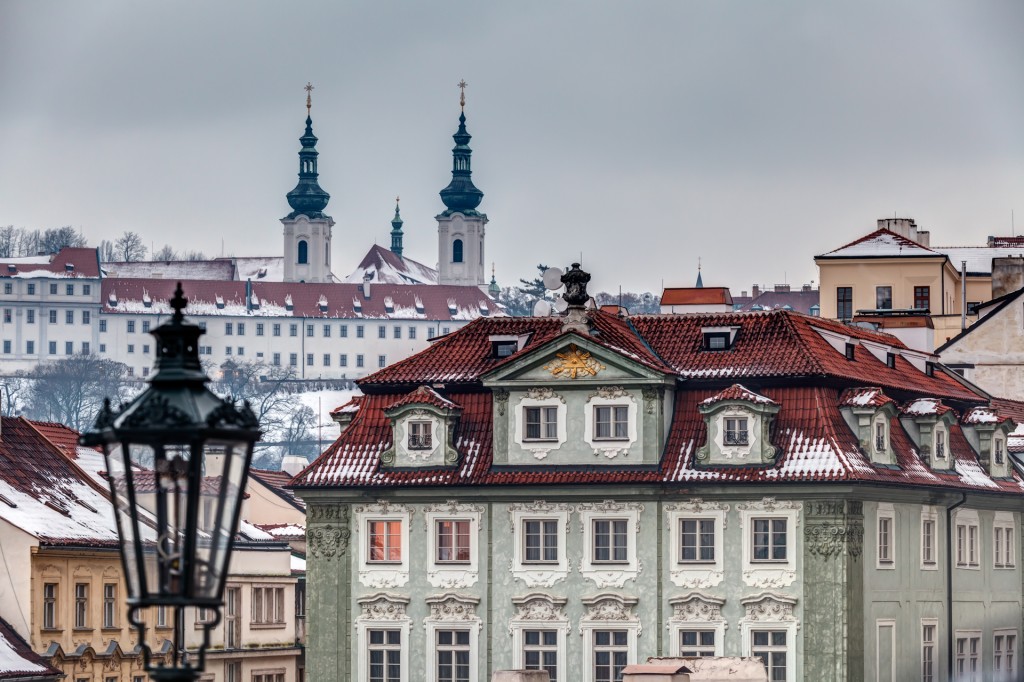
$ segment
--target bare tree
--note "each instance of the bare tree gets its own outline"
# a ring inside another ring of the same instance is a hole
[[[192,261],[203,261],[207,260],[206,255],[201,251],[193,250],[184,252],[181,256],[181,260]]]
[[[115,403],[123,397],[127,387],[124,381],[128,376],[127,365],[93,355],[81,354],[67,357],[57,361],[39,365],[22,376],[32,381],[26,397],[28,415],[36,419],[59,422],[80,431],[92,425],[105,397],[110,397]]]
[[[155,261],[172,261],[179,260],[179,254],[168,244],[153,253],[151,258]]]
[[[248,400],[264,431],[269,432],[280,429],[288,418],[286,411],[293,401],[290,383],[296,377],[294,368],[270,365],[261,362],[228,360],[221,364],[219,374],[215,372],[210,376],[217,376],[210,389],[219,395]]]
[[[48,229],[42,235],[39,246],[39,250],[48,254],[57,253],[63,248],[68,247],[83,247],[87,246],[87,242],[83,234],[70,226],[59,227],[61,228]]]
[[[115,258],[122,262],[128,262],[141,261],[146,257],[147,249],[140,235],[131,231],[126,231],[123,235],[116,240],[113,247]]]
[[[18,255],[16,251],[17,246],[18,234],[17,229],[12,225],[0,227],[0,258],[10,258]]]
[[[108,240],[101,240],[99,244],[99,254],[101,262],[116,262],[116,257],[114,243]]]
[[[18,376],[0,377],[0,414],[10,417],[20,415],[26,408],[26,400],[31,388],[31,380]]]

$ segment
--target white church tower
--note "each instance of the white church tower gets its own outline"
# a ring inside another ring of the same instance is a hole
[[[438,284],[485,286],[485,228],[489,218],[476,210],[483,198],[483,193],[474,186],[471,177],[471,150],[467,143],[472,139],[465,126],[464,107],[465,103],[464,90],[467,84],[463,80],[458,84],[461,89],[459,127],[454,136],[452,180],[448,186],[439,193],[447,209],[437,216],[439,245],[438,264]]]
[[[300,164],[298,185],[286,196],[292,212],[282,219],[284,247],[284,282],[332,282],[330,265],[333,218],[323,213],[331,196],[318,185],[317,159],[318,155],[315,146],[318,138],[313,134],[311,115],[311,84],[307,84],[307,115],[305,133],[300,139],[302,147],[299,153]]]

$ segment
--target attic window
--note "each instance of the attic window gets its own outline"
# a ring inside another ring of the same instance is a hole
[[[260,307],[260,299],[254,292],[250,298],[250,308],[257,311]]]
[[[215,298],[215,304],[217,309],[224,309],[225,305],[224,299],[219,295],[218,294]]]
[[[354,297],[352,301],[354,312],[358,314],[362,312],[362,304],[359,299]]]
[[[14,273],[17,272],[17,266],[13,264],[8,264],[7,268],[10,273]]]
[[[456,314],[458,309],[455,299],[450,298],[447,302],[449,312],[452,316]]]
[[[144,291],[142,300],[144,307],[148,308],[152,306],[152,300],[148,293]]]
[[[935,376],[934,375],[935,364],[931,362],[927,362],[925,366],[925,372],[926,376],[931,377]]]
[[[896,363],[896,354],[892,352],[888,352],[886,358],[886,363],[889,368],[895,369]]]
[[[493,357],[498,358],[506,358],[512,356],[518,349],[516,341],[496,341],[492,343]]]
[[[845,345],[845,355],[846,359],[851,360],[855,360],[855,344],[848,342]]]
[[[265,267],[260,267],[257,273],[257,278],[263,278],[267,276],[267,268]]]
[[[74,270],[74,264],[70,263],[65,263],[65,271],[68,272],[73,272]]]
[[[485,301],[480,301],[478,305],[479,309],[480,316],[489,316],[489,309]]]
[[[328,310],[328,302],[325,295],[321,295],[318,301],[318,306],[321,313],[326,313]]]
[[[720,351],[730,349],[735,341],[739,327],[702,327],[703,339],[703,349],[711,351]]]
[[[52,509],[57,512],[66,516],[70,516],[70,512],[67,507],[55,501],[51,500],[45,500],[44,505]]]
[[[385,308],[385,312],[389,314],[393,314],[395,310],[394,300],[390,296],[386,296],[384,302]]]
[[[117,293],[111,292],[108,297],[108,307],[116,307],[118,302],[116,294]]]
[[[286,310],[290,311],[294,309],[293,300],[289,293],[285,298],[285,306]]]
[[[75,499],[75,502],[85,508],[95,513],[98,513],[98,511],[95,507],[81,499]]]
[[[422,300],[417,296],[414,299],[415,309],[418,314],[425,314],[425,308]]]

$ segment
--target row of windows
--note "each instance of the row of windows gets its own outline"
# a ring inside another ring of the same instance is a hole
[[[299,353],[289,353],[288,358],[288,367],[299,367]],[[349,366],[349,354],[339,354],[338,359],[338,366],[343,368]],[[276,366],[282,366],[282,353],[274,352],[271,358],[271,365]],[[332,355],[328,353],[323,353],[321,367],[332,367]],[[305,365],[309,367],[315,366],[316,354],[308,352],[305,357]],[[355,357],[355,367],[362,369],[365,365],[365,356],[358,353]],[[387,355],[377,355],[377,367],[384,368],[387,364]],[[244,347],[237,347],[237,355],[244,355]],[[229,346],[226,350],[226,355],[231,355],[231,349]]]
[[[74,283],[68,283],[64,285],[64,294],[70,296],[75,295],[76,288]],[[26,285],[26,295],[35,295],[37,290],[35,282],[28,282]],[[49,295],[58,295],[60,285],[57,283],[49,283]],[[13,282],[4,282],[4,288],[3,290],[5,295],[13,295]],[[91,284],[82,284],[80,294],[86,296],[91,295]]]
[[[966,682],[982,682],[983,667],[982,662],[983,653],[982,636],[980,632],[956,631],[955,636],[955,673],[957,681]],[[992,637],[992,680],[1015,680],[1018,672],[1017,653],[1017,629],[996,629]],[[936,682],[940,679],[943,668],[943,662],[939,660],[936,635],[938,627],[937,620],[921,622],[921,676],[921,682]],[[879,661],[883,666],[893,666],[892,661]],[[893,627],[894,623],[890,621],[885,627]]]
[[[2,314],[2,319],[4,324],[11,324],[13,319],[13,310],[10,308],[4,308]],[[75,324],[75,310],[64,310],[64,324]],[[27,324],[36,324],[36,309],[25,309]],[[87,325],[91,324],[92,315],[90,310],[81,310],[81,324]],[[54,308],[48,311],[48,319],[50,324],[57,324],[59,317],[59,311]],[[101,327],[105,327],[104,321],[101,321]]]
[[[837,311],[837,318],[845,320],[852,319],[854,313],[853,308],[853,287],[837,287],[836,293]],[[891,310],[893,306],[893,286],[875,286],[875,310]],[[913,291],[913,308],[920,310],[930,310],[930,286],[914,286]]]
[[[253,323],[255,336],[265,336],[269,325],[270,336],[282,337],[283,323],[261,323]],[[225,322],[224,332],[225,336],[245,336],[247,332],[247,322]],[[391,325],[391,339],[403,339],[403,325]],[[406,328],[404,338],[414,340],[418,337],[417,327],[411,325]],[[334,325],[326,323],[320,325],[323,338],[331,338]],[[288,336],[299,337],[300,323],[288,323]],[[382,339],[389,338],[388,325],[377,325],[377,338]],[[338,329],[338,338],[349,338],[349,324],[339,324]],[[366,324],[355,325],[355,338],[366,338]],[[305,337],[312,337],[316,335],[317,324],[305,324]],[[135,320],[126,320],[126,333],[136,333],[137,327]],[[141,323],[141,333],[150,332],[151,322],[144,319]],[[99,332],[108,332],[107,319],[100,319],[99,324]],[[450,334],[451,327],[441,327],[441,334]],[[89,323],[88,311],[84,311],[83,323]],[[51,322],[56,322],[56,311],[51,311]],[[199,321],[199,326],[205,330],[208,323]]]
[[[592,435],[595,440],[629,440],[629,409],[627,405],[597,405],[593,408],[593,431]],[[558,441],[558,408],[549,406],[529,406],[523,408],[523,440],[528,441]],[[745,433],[745,419],[743,419]]]
[[[91,615],[89,607],[91,583],[75,583],[74,592],[73,627],[77,629],[87,629],[92,627],[90,620]],[[58,617],[58,601],[59,595],[57,583],[45,583],[43,587],[43,599],[42,628],[52,630],[60,628]],[[118,587],[116,583],[105,583],[102,587],[102,628],[106,629],[119,628],[118,621],[117,595]]]
[[[559,531],[559,520],[547,518],[522,519],[517,532],[523,564],[558,564],[565,553],[564,534]],[[591,563],[628,563],[636,553],[635,536],[630,533],[628,519],[611,517],[591,519],[591,545],[588,549]],[[716,535],[722,531],[716,518],[680,518],[675,529],[678,540],[678,554],[674,560],[680,564],[712,563],[721,558],[716,556]],[[434,520],[434,556],[430,558],[437,564],[466,564],[470,562],[473,542],[470,519],[450,518]],[[785,518],[752,518],[749,538],[752,562],[785,562],[788,558],[789,519]],[[403,561],[403,519],[367,520],[367,563],[395,563]]]
[[[635,645],[629,629],[590,629],[587,633],[586,679],[595,682],[616,682],[622,679],[623,669],[636,660]],[[469,682],[471,669],[477,667],[476,654],[473,648],[469,629],[434,629],[429,665],[433,667],[434,679],[440,682]],[[527,670],[545,670],[552,681],[574,679],[566,675],[568,662],[564,642],[557,629],[525,628],[520,631],[519,650],[514,652],[516,668]],[[367,675],[370,682],[405,682],[408,672],[403,669],[403,631],[399,629],[367,629],[366,646]],[[783,629],[751,629],[748,655],[762,660],[773,682],[785,682],[788,678],[789,631]],[[716,629],[680,629],[671,654],[686,657],[714,656],[721,648]]]
[[[979,521],[972,517],[960,517],[955,524],[955,565],[960,568],[976,569],[980,567],[980,558],[982,553]],[[877,564],[879,568],[890,569],[895,567],[899,542],[896,532],[895,513],[891,510],[879,510],[877,521],[876,538]],[[992,531],[992,566],[997,569],[1012,569],[1016,567],[1015,524],[1012,520],[997,520]],[[922,568],[936,569],[938,565],[937,517],[929,514],[922,514],[920,530],[920,563]]]
[[[36,354],[36,342],[28,339],[25,343],[25,354],[32,355]],[[3,354],[9,354],[13,353],[13,344],[11,340],[2,340],[2,350]],[[59,344],[57,341],[49,341],[47,348],[49,355],[58,355]],[[65,355],[72,355],[75,353],[73,341],[65,341],[63,347]],[[88,355],[91,351],[91,346],[90,342],[84,341],[80,343],[80,353]],[[105,347],[101,345],[101,352],[105,351]]]

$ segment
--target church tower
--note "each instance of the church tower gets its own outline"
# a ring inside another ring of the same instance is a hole
[[[464,111],[465,101],[464,92],[466,85],[465,81],[460,81],[460,113],[458,129],[454,136],[452,180],[439,194],[447,209],[437,216],[439,245],[438,266],[438,284],[485,286],[485,228],[489,218],[476,210],[484,194],[474,186],[471,177],[471,150],[468,145],[471,137],[466,128]]]
[[[282,219],[284,246],[284,282],[331,282],[330,267],[332,228],[335,223],[331,217],[323,213],[331,196],[318,185],[317,159],[318,153],[315,148],[318,138],[313,134],[311,115],[311,93],[313,86],[307,82],[307,114],[305,131],[300,140],[302,147],[299,152],[299,162],[298,185],[286,196],[292,212]]]

